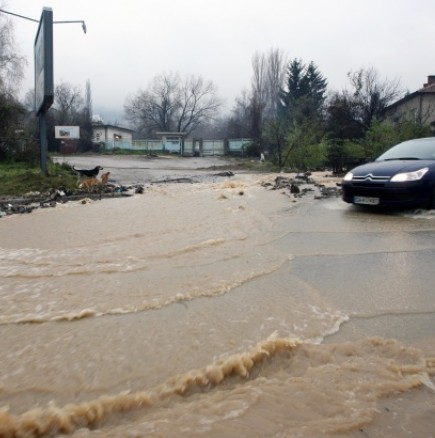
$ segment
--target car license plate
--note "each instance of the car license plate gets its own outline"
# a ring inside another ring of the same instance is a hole
[[[355,204],[370,205],[379,205],[379,198],[375,197],[355,196],[354,197],[354,202]]]

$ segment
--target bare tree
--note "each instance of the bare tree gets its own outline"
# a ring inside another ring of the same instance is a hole
[[[396,100],[399,96],[403,95],[403,90],[401,89],[399,80],[381,80],[377,72],[373,67],[366,70],[362,69],[355,72],[349,72],[348,77],[353,88],[353,96],[359,110],[359,119],[363,126],[367,129],[373,120],[382,118],[385,108]]]
[[[268,96],[267,81],[267,60],[266,55],[258,53],[253,54],[252,60],[252,64],[253,74],[251,82],[252,95],[254,100],[258,102],[259,105],[265,107],[267,100]]]
[[[19,103],[17,96],[17,92],[23,77],[23,68],[26,62],[24,58],[18,55],[14,42],[13,25],[4,15],[0,13],[0,160],[11,157],[18,158],[23,158],[23,146],[19,137],[22,135],[17,132],[23,132],[23,126],[26,115],[25,107]]]
[[[253,75],[251,82],[251,87],[253,100],[257,105],[263,109],[264,117],[269,118],[276,118],[280,99],[280,95],[284,84],[287,61],[283,52],[279,49],[270,49],[267,54],[255,53],[252,59]]]
[[[25,58],[17,54],[15,48],[13,29],[13,23],[0,13],[0,91],[2,95],[14,95],[18,89],[23,78],[23,68],[26,62]]]
[[[201,77],[187,76],[181,80],[180,74],[169,74],[163,73],[153,79],[147,90],[139,92],[125,103],[125,112],[127,117],[139,131],[147,135],[157,131],[190,132],[205,123],[216,114],[221,104],[217,96],[216,89],[212,82],[205,82]]]
[[[246,138],[251,136],[251,94],[246,88],[237,99],[236,97],[235,105],[232,109],[232,112],[227,121],[228,129],[228,136],[235,138]]]
[[[251,82],[251,107],[252,129],[252,136],[261,143],[264,125],[277,120],[281,91],[283,87],[287,65],[286,57],[282,51],[278,49],[271,49],[265,54],[255,53],[252,59],[253,76]]]
[[[206,82],[200,77],[191,76],[186,77],[180,89],[179,98],[179,104],[175,116],[177,120],[177,132],[190,132],[196,128],[207,122],[215,116],[221,105],[221,101],[217,97],[217,92],[215,86],[211,81]]]
[[[69,125],[78,123],[78,117],[83,108],[83,99],[79,89],[66,82],[62,82],[55,87],[54,94],[54,101],[53,108],[54,112],[53,117],[58,125]]]
[[[252,136],[259,142],[261,142],[262,130],[264,115],[264,111],[268,100],[266,80],[267,80],[267,65],[266,56],[257,52],[253,56],[252,61],[253,75],[251,81],[251,106],[252,128]]]
[[[179,91],[178,86],[179,82],[179,78],[178,74],[168,74],[164,73],[154,78],[146,91],[139,91],[136,95],[129,99],[125,105],[126,116],[138,130],[146,134],[150,134],[156,130],[167,131],[171,131],[176,128],[172,125],[174,118],[174,114],[179,104]]]
[[[266,117],[269,119],[275,119],[278,114],[278,110],[280,99],[280,94],[284,84],[287,65],[287,59],[283,52],[279,49],[271,49],[267,55],[267,73],[266,82],[267,94]]]

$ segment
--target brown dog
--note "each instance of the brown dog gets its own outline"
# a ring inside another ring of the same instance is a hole
[[[80,183],[79,188],[88,190],[89,192],[99,184],[99,181],[95,178],[86,178]]]
[[[101,183],[103,186],[103,187],[107,185],[109,176],[110,174],[110,172],[105,172],[107,173],[102,174],[101,179]]]
[[[85,189],[90,192],[93,191],[101,190],[107,185],[110,172],[105,172],[101,177],[101,181],[94,177],[92,178],[87,178],[82,181],[79,186],[80,188]]]

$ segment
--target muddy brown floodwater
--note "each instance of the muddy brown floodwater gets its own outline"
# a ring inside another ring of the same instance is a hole
[[[155,183],[167,177],[211,174],[204,168],[223,162],[217,159],[181,159],[151,160],[132,158],[79,157],[72,163],[92,167],[103,160],[115,182],[125,184],[145,183],[145,192],[128,198],[106,199],[85,204],[74,202],[0,219],[0,437],[38,437],[65,434],[75,437],[434,437],[435,425],[435,307],[434,292],[435,212],[375,212],[357,209],[334,197],[315,201],[311,195],[295,200],[287,191],[269,189],[277,174],[236,173],[232,178],[206,177],[194,183]]]

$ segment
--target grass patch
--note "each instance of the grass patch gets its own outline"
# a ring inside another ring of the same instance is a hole
[[[68,164],[59,164],[49,163],[47,175],[43,174],[39,168],[22,162],[0,162],[0,196],[18,196],[23,195],[29,192],[46,192],[51,190],[62,189],[68,191],[74,191],[77,187],[77,175]]]

